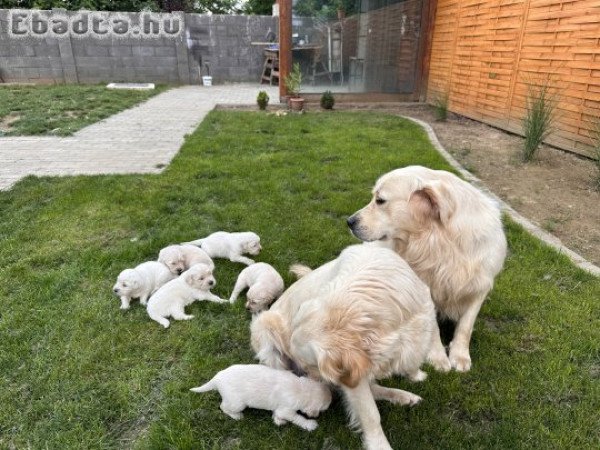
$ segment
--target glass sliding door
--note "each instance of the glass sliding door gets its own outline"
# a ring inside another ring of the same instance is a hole
[[[372,93],[407,94],[415,91],[417,63],[421,33],[421,22],[422,0],[292,0],[292,64],[299,64],[303,76],[302,93],[319,93],[327,90],[340,93]]]

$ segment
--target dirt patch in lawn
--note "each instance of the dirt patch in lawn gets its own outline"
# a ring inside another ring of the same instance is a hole
[[[446,122],[437,122],[431,107],[425,104],[336,104],[336,110],[371,110],[415,117],[430,124],[444,147],[468,170],[483,181],[489,188],[521,214],[543,229],[558,237],[564,244],[595,264],[600,266],[600,193],[595,188],[595,179],[598,170],[594,162],[549,146],[542,146],[534,162],[526,164],[520,163],[519,154],[522,147],[523,138],[475,121],[450,113]],[[317,104],[309,104],[306,108],[310,111],[322,111]],[[256,107],[240,106],[234,109],[256,110]],[[269,106],[272,113],[280,109],[280,105]]]
[[[0,134],[5,133],[11,132],[13,128],[13,124],[16,122],[20,119],[20,115],[13,113],[11,113],[1,118],[0,119]]]

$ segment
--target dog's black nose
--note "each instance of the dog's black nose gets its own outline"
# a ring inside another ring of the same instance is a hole
[[[210,286],[212,286],[216,283],[212,280],[210,280],[209,283]]]
[[[352,229],[356,223],[357,222],[357,218],[355,216],[351,216],[347,219],[347,223],[348,227]]]
[[[181,269],[177,269],[177,274],[180,275],[182,275],[180,274],[184,271]]]
[[[113,292],[118,293],[119,289],[118,288],[114,288],[113,291]]]

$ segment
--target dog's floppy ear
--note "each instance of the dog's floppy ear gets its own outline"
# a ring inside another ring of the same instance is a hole
[[[428,182],[421,188],[413,192],[409,199],[409,207],[416,218],[422,221],[431,220],[437,220],[446,225],[451,218],[456,206],[455,201],[443,182],[438,180]]]
[[[273,367],[281,369],[288,369],[286,361],[289,360],[288,354],[289,340],[289,331],[283,320],[281,315],[272,311],[266,311],[253,318],[251,325],[251,344],[253,349],[256,353],[256,357],[264,364]]]
[[[180,275],[184,280],[186,283],[192,285],[194,281],[195,275],[193,272],[194,271],[187,270]]]
[[[341,384],[354,389],[364,377],[367,376],[371,366],[371,362],[366,352],[358,346],[347,346],[333,343],[327,349],[319,348],[315,348],[319,372],[324,379],[335,384]],[[341,341],[350,342],[338,335]],[[345,334],[342,330],[341,334]]]
[[[129,283],[130,287],[134,289],[138,289],[141,285],[141,280],[139,275],[135,271],[131,271],[126,278],[125,282]]]

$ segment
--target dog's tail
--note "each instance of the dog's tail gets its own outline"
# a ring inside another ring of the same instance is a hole
[[[299,279],[303,277],[312,272],[311,268],[305,265],[299,264],[294,264],[290,266],[289,271],[291,274],[295,275],[297,279]]]
[[[192,388],[189,390],[196,393],[208,392],[209,391],[216,390],[217,388],[213,378],[209,381],[203,385],[198,387]]]
[[[201,248],[202,246],[203,239],[200,239],[196,240],[187,242],[183,242],[179,245],[193,245]]]

